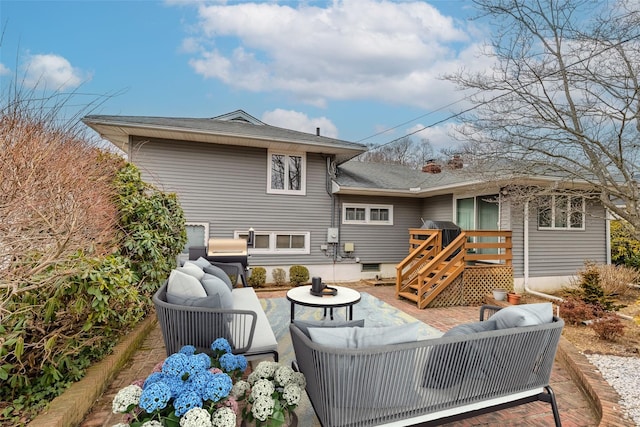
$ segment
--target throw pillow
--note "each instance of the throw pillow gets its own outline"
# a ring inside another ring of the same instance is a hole
[[[167,287],[167,295],[181,296],[186,298],[193,297],[206,297],[207,295],[205,290],[199,280],[192,276],[176,269],[174,269],[170,274]]]
[[[186,274],[190,275],[194,277],[198,280],[201,280],[205,272],[196,265],[188,262],[186,262],[183,267],[178,267],[177,270]]]
[[[187,297],[176,295],[171,294],[167,294],[167,302],[177,305],[186,306],[198,307],[215,308],[225,308],[221,307],[220,296],[216,294],[211,296],[203,297]]]
[[[210,264],[210,265],[204,268],[204,272],[215,276],[224,281],[224,283],[228,286],[229,290],[233,290],[233,285],[229,277],[225,271],[221,268]]]
[[[211,265],[209,261],[205,258],[204,257],[200,257],[196,260],[191,260],[189,261],[197,265],[202,269],[204,270],[204,268],[208,267]]]
[[[553,309],[551,303],[539,303],[535,304],[526,304],[506,307],[500,310],[490,317],[491,320],[495,320],[499,329],[527,326],[534,326],[552,322],[553,318]]]
[[[310,321],[294,320],[294,324],[308,337],[311,338],[308,328],[327,328],[350,327],[364,327],[364,319],[358,319],[360,320],[342,321]]]
[[[369,328],[359,327],[317,328],[310,327],[308,330],[312,341],[322,345],[340,348],[365,348],[375,346],[380,346],[417,341],[418,337],[419,321],[407,324],[390,326],[386,327],[373,327]]]
[[[228,309],[233,309],[233,299],[231,291],[224,281],[217,277],[211,274],[205,273],[201,281],[203,288],[204,286],[205,291],[208,296],[218,295],[220,299],[221,308]]]

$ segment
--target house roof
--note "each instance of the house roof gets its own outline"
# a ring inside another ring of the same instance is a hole
[[[588,183],[572,181],[565,178],[543,174],[537,175],[500,175],[494,174],[491,178],[486,174],[474,172],[466,167],[459,169],[453,169],[443,165],[440,173],[431,173],[401,165],[362,162],[357,160],[350,160],[337,168],[333,182],[332,192],[342,194],[390,196],[411,197],[421,198],[453,193],[472,192],[479,194],[497,191],[500,187],[510,184],[535,185],[562,187],[567,188],[589,188]]]
[[[164,139],[265,148],[278,150],[314,152],[335,155],[338,165],[366,151],[365,145],[282,128],[265,124],[241,110],[237,111],[211,118],[188,118],[104,115],[89,115],[82,118],[85,124],[100,134],[101,137],[109,141],[124,151],[128,151],[129,136],[134,136]]]

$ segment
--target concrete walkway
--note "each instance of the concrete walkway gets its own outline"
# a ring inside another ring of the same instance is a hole
[[[618,409],[618,395],[600,376],[592,365],[563,338],[556,360],[551,379],[551,384],[556,395],[563,426],[626,426],[630,423],[623,419]],[[102,394],[94,403],[90,411],[81,423],[82,427],[109,427],[122,421],[122,415],[111,413],[111,403],[116,392],[136,379],[145,378],[156,363],[163,360],[166,356],[160,329],[156,324],[138,347],[130,359],[118,372]],[[390,286],[372,286],[360,284],[351,286],[377,297],[411,315],[421,321],[444,331],[456,325],[477,320],[478,307],[464,307],[436,308],[421,310],[406,301],[396,299],[394,288]],[[553,418],[549,404],[537,402],[449,424],[447,426],[487,426],[491,425],[512,426],[553,426]],[[285,291],[258,292],[261,298],[281,297],[285,296]],[[303,420],[299,420],[299,426],[304,427],[309,424]],[[34,423],[38,426],[54,424]]]

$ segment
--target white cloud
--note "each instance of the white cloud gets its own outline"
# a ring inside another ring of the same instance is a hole
[[[320,127],[320,132],[321,136],[333,138],[338,138],[338,131],[336,126],[326,117],[311,118],[303,113],[291,110],[275,109],[275,110],[266,112],[261,116],[261,121],[270,125],[308,133],[316,133],[316,129]]]
[[[451,84],[440,80],[441,75],[457,70],[462,62],[477,53],[479,37],[478,29],[444,15],[425,1],[401,2],[366,0],[334,0],[324,8],[311,6],[305,2],[283,3],[263,3],[201,4],[198,9],[199,53],[189,61],[195,71],[205,77],[217,79],[233,87],[253,91],[285,91],[310,104],[324,106],[328,100],[372,99],[395,104],[433,108],[442,105],[442,100],[460,98]],[[480,59],[470,63],[465,61],[467,68],[485,67]],[[191,37],[186,43],[191,51],[195,51],[196,38]]]
[[[11,70],[7,67],[4,64],[0,63],[0,76],[4,75],[8,75],[11,74]]]
[[[24,82],[27,87],[52,90],[59,90],[72,89],[77,87],[81,84],[90,79],[90,75],[77,68],[73,67],[69,61],[61,56],[53,54],[36,54],[28,57],[27,61],[24,65],[25,71],[25,77]]]
[[[460,146],[460,141],[456,140],[452,135],[455,125],[454,123],[446,123],[446,124],[430,127],[425,129],[425,125],[421,124],[417,124],[407,129],[406,134],[411,136],[414,140],[419,141],[424,139],[428,140],[435,153],[444,149],[447,150]]]

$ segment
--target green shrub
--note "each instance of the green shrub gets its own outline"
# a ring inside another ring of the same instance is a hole
[[[309,273],[308,269],[304,266],[300,265],[292,265],[289,270],[289,275],[291,283],[298,287],[302,283],[308,282],[309,278]]]
[[[284,286],[286,283],[286,273],[284,269],[280,268],[275,268],[272,272],[272,276],[275,284],[278,286]]]
[[[622,306],[616,305],[612,297],[612,295],[605,291],[601,284],[601,274],[598,264],[591,262],[586,262],[584,270],[578,272],[578,284],[580,289],[579,296],[585,303],[597,306],[606,311],[618,311]]]
[[[640,241],[636,238],[632,228],[626,221],[621,220],[610,221],[611,245],[611,256],[612,262],[618,265],[623,265],[637,269],[640,268]]]
[[[263,287],[266,282],[266,269],[263,267],[252,267],[251,271],[251,275],[249,276],[248,281],[249,285],[253,287]]]

